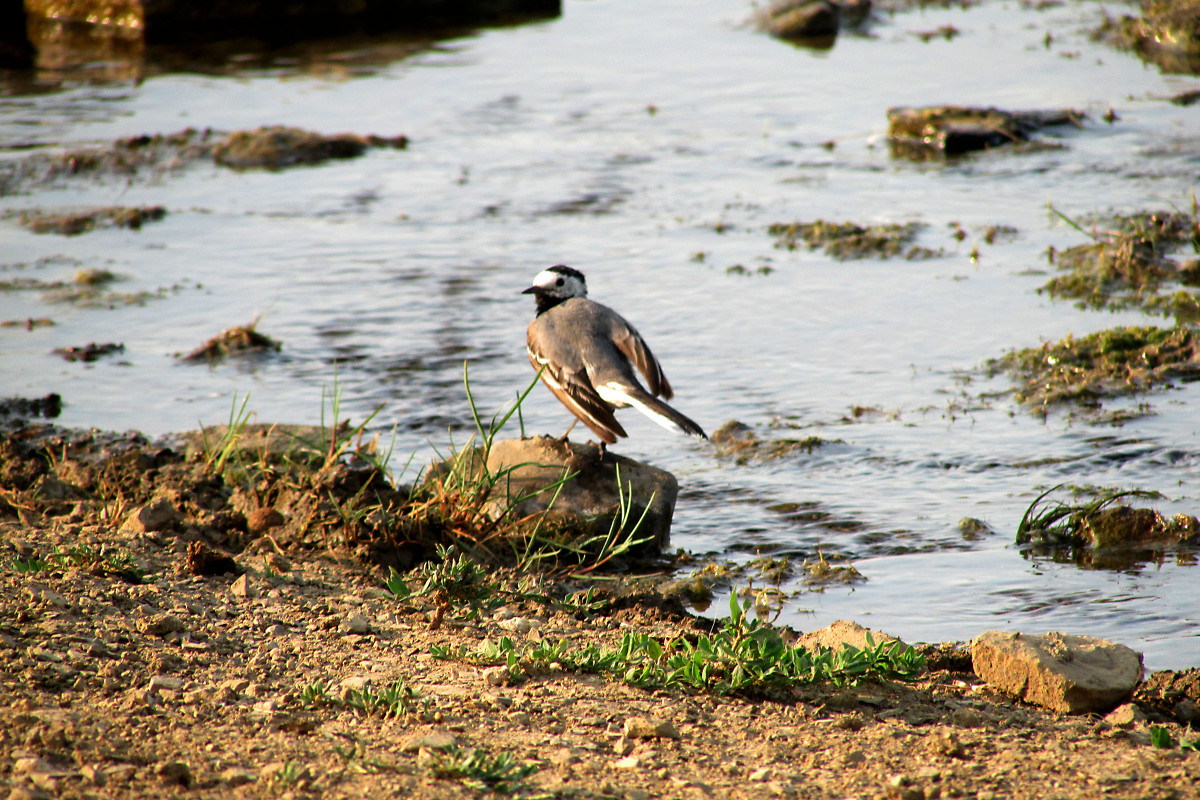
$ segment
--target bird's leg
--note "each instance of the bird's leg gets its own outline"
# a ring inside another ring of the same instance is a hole
[[[575,419],[565,433],[560,437],[559,436],[559,441],[566,442],[569,434],[578,423],[579,419]]]

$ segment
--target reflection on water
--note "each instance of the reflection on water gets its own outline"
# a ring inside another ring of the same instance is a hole
[[[135,136],[192,129],[229,132],[278,123],[325,133],[408,135],[409,146],[318,166],[238,173],[201,159],[118,175],[15,184],[0,199],[0,321],[49,318],[55,325],[0,327],[0,365],[7,395],[64,397],[63,424],[162,434],[226,420],[235,390],[262,421],[315,422],[336,379],[344,414],[363,420],[384,403],[377,428],[397,431],[395,452],[423,460],[474,430],[462,385],[463,361],[469,362],[473,394],[484,414],[506,405],[532,380],[522,339],[531,311],[520,292],[545,265],[568,262],[587,272],[593,298],[619,308],[653,342],[680,401],[708,431],[738,419],[774,454],[740,458],[712,444],[680,440],[634,417],[619,452],[673,471],[681,482],[673,545],[746,562],[760,552],[803,559],[850,557],[867,581],[796,597],[782,619],[802,628],[850,617],[915,640],[969,638],[990,627],[1104,635],[1146,651],[1150,667],[1200,665],[1194,555],[1168,548],[1114,570],[1092,554],[1023,552],[1011,543],[1022,513],[1045,488],[1063,483],[1160,491],[1163,514],[1200,511],[1199,384],[1112,403],[1130,414],[1124,425],[1095,425],[1060,414],[1039,419],[1012,403],[1006,378],[985,376],[978,366],[1007,350],[1148,318],[1085,311],[1036,293],[1046,278],[1048,248],[1066,249],[1086,237],[1046,210],[1046,200],[1069,217],[1186,204],[1196,176],[1191,148],[1170,145],[1194,125],[1193,111],[1167,102],[1181,84],[1087,38],[1089,6],[1034,9],[1008,2],[896,15],[877,24],[874,37],[840,37],[828,52],[798,49],[747,29],[742,0],[568,2],[562,18],[434,42],[383,37],[262,51],[237,43],[209,55],[149,48],[131,74],[88,72],[45,70],[10,79],[0,103],[0,167]],[[992,152],[933,164],[893,160],[882,141],[889,106],[953,103],[1021,108],[1085,108],[1093,117],[1054,150]],[[771,224],[816,221],[923,225],[913,242],[934,258],[836,261],[821,250],[776,248]],[[35,235],[15,222],[22,211],[163,205],[165,217],[139,231],[110,228],[76,236]],[[184,365],[172,357],[257,316],[261,331],[284,345],[266,361]],[[135,304],[63,305],[22,280],[68,284],[77,270],[103,270]],[[570,420],[550,393],[535,389],[521,413],[527,431],[561,433]],[[52,351],[93,342],[122,343],[122,358],[67,364]],[[926,42],[903,32],[954,24],[960,36]],[[1120,122],[1097,122],[1115,104]]]

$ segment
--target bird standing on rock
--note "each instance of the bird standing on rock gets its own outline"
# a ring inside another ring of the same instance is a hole
[[[558,264],[539,273],[523,293],[535,295],[538,313],[527,329],[527,353],[534,368],[541,371],[541,379],[557,398],[607,445],[629,435],[615,418],[614,409],[632,406],[663,427],[685,434],[708,438],[699,425],[657,398],[670,399],[674,393],[658,362],[638,332],[616,312],[587,298],[586,278],[578,269]],[[646,388],[637,380],[634,367],[645,377]]]

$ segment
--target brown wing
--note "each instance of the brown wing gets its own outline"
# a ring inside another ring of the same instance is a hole
[[[627,433],[615,418],[612,408],[600,398],[588,380],[586,374],[566,370],[552,363],[529,346],[526,351],[535,370],[541,370],[541,380],[563,404],[581,421],[586,425],[605,443],[614,444],[618,437],[626,437]]]
[[[647,382],[647,387],[651,395],[658,396],[668,400],[673,397],[673,390],[664,374],[660,364],[638,332],[630,324],[626,323],[613,331],[613,340],[617,347],[642,374]]]

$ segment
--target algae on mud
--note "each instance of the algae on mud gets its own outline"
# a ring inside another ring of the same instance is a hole
[[[768,233],[776,237],[775,247],[796,250],[802,241],[812,249],[822,246],[829,255],[840,260],[858,259],[875,257],[886,258],[901,256],[909,260],[914,260],[937,257],[941,253],[911,244],[924,225],[916,222],[879,224],[866,226],[851,222],[835,223],[819,219],[813,222],[774,223],[768,227]]]
[[[1008,372],[1017,382],[1016,395],[1019,401],[1041,412],[1060,404],[1075,403],[1088,407],[1099,407],[1103,398],[1135,394],[1170,387],[1173,379],[1188,381],[1200,379],[1200,330],[1192,326],[1178,325],[1172,328],[1127,326],[1108,329],[1077,338],[1071,335],[1057,342],[1046,342],[1040,347],[1012,351],[987,362],[989,373]]]
[[[1181,322],[1200,320],[1200,274],[1200,258],[1180,261],[1171,256],[1189,246],[1193,253],[1200,253],[1200,216],[1193,196],[1191,212],[1157,211],[1115,216],[1094,221],[1090,231],[1064,216],[1068,223],[1091,238],[1092,242],[1074,246],[1062,251],[1050,250],[1050,257],[1062,274],[1055,276],[1040,289],[1053,297],[1075,298],[1081,307],[1117,310],[1136,308],[1174,318]]]

